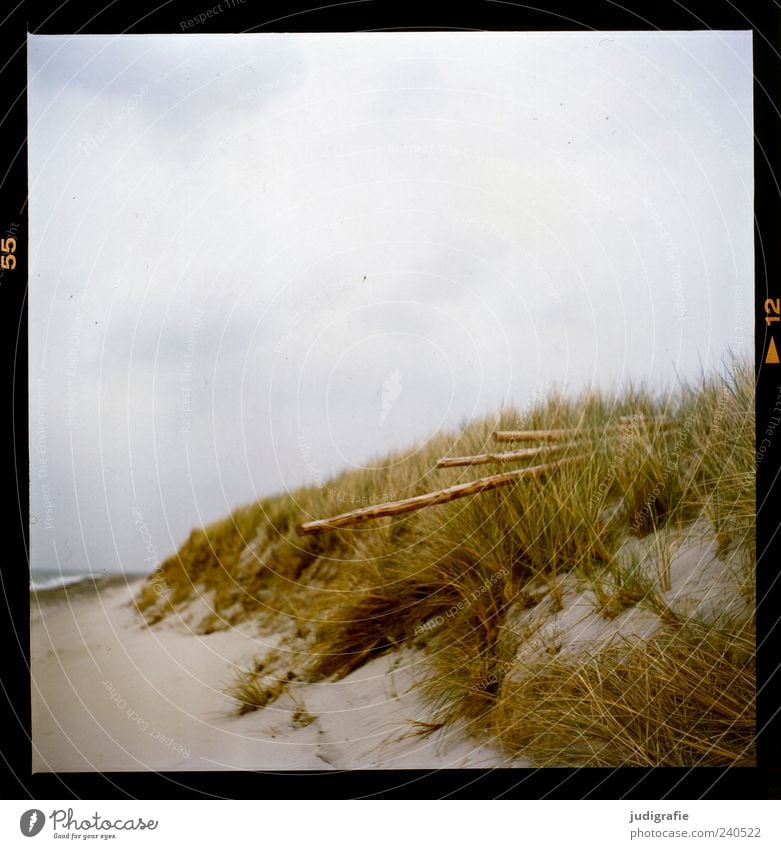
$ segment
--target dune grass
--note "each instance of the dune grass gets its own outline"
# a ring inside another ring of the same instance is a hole
[[[752,764],[754,753],[754,633],[750,619],[707,624],[691,622],[681,628],[663,630],[655,639],[626,645],[618,644],[574,661],[555,658],[515,673],[506,680],[493,717],[496,733],[511,750],[530,753],[539,766],[728,766]]]
[[[508,749],[545,764],[663,765],[744,763],[750,756],[753,737],[753,677],[750,608],[755,550],[753,369],[733,359],[723,371],[663,396],[632,386],[614,395],[591,393],[569,399],[555,394],[525,411],[508,410],[372,464],[379,469],[346,472],[325,484],[261,500],[192,535],[179,552],[161,565],[137,602],[150,624],[170,615],[196,593],[210,592],[215,615],[228,623],[260,618],[268,630],[289,636],[295,677],[303,682],[343,677],[380,654],[409,643],[425,650],[429,672],[420,686],[432,712],[431,728],[463,719],[472,730],[489,731]],[[577,427],[588,459],[481,495],[316,536],[298,537],[295,525],[369,504],[417,495],[489,473],[491,467],[435,469],[437,458],[494,451],[493,430]],[[523,611],[548,604],[552,616],[566,604],[564,588],[571,579],[588,589],[600,616],[610,621],[636,607],[659,616],[659,634],[639,643],[611,645],[586,658],[558,657],[555,639],[531,669],[517,662],[525,634],[510,626]],[[670,600],[670,539],[704,515],[722,556],[740,558],[746,614],[725,622],[689,621]],[[241,711],[261,708],[285,689],[252,670],[239,674],[234,692]],[[627,538],[649,541],[656,562],[652,572],[618,553]],[[609,429],[623,417],[633,417],[631,428]],[[654,421],[674,421],[678,427],[663,430]]]

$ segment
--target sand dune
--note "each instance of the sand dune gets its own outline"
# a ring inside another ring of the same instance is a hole
[[[211,611],[207,597],[200,596],[154,627],[146,626],[133,601],[143,581],[115,582],[99,589],[81,586],[36,595],[31,612],[33,771],[289,770],[531,767],[530,761],[510,758],[488,738],[477,739],[458,724],[421,737],[414,722],[432,720],[414,685],[425,673],[424,652],[421,648],[403,647],[376,658],[339,681],[289,682],[278,700],[245,716],[236,716],[237,702],[228,694],[238,668],[248,668],[268,657],[280,676],[295,665],[288,642],[262,634],[262,621],[247,621],[208,634],[198,633],[198,622]],[[559,611],[545,603],[520,613],[514,626],[535,633],[519,650],[519,662],[531,663],[554,643],[563,657],[598,648],[616,638],[649,638],[660,625],[659,617],[633,607],[611,621],[600,615],[593,599],[568,578],[563,588],[564,608]],[[691,532],[672,561],[670,599],[708,619],[746,604],[735,591],[734,568],[719,558],[713,544],[701,539]]]
[[[33,746],[33,771],[209,770],[218,769],[314,770],[374,768],[442,768],[528,766],[524,760],[509,761],[497,747],[468,738],[461,727],[445,729],[423,738],[414,735],[411,720],[426,719],[426,712],[412,688],[421,659],[414,650],[402,650],[376,659],[339,682],[291,684],[284,696],[265,709],[242,717],[234,716],[235,703],[225,692],[237,663],[247,663],[275,648],[274,640],[260,636],[247,625],[205,635],[194,634],[184,619],[168,621],[152,628],[146,627],[131,601],[139,582],[131,582],[92,593],[61,594],[56,602],[43,596],[32,605],[31,628]]]

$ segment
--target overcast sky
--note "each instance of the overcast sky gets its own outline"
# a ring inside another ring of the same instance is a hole
[[[257,498],[377,460],[378,455],[551,388],[616,387],[629,378],[665,386],[720,362],[726,350],[750,351],[753,332],[751,34],[749,33],[409,34],[67,37],[29,37],[31,514],[34,568],[144,571],[177,548],[192,529]]]

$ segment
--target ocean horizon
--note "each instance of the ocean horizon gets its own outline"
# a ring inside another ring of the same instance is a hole
[[[32,569],[30,576],[30,590],[35,592],[70,586],[88,580],[105,578],[126,575],[129,580],[144,576],[147,572],[133,572],[125,570],[102,570],[98,572],[91,572],[87,570],[71,571]]]

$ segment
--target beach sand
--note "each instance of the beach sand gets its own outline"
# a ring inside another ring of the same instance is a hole
[[[269,636],[259,617],[204,634],[203,621],[214,613],[208,597],[196,595],[154,626],[148,627],[133,602],[144,579],[112,578],[31,595],[33,771],[212,770],[289,770],[532,767],[524,758],[511,759],[489,739],[469,736],[463,726],[453,725],[420,737],[415,723],[434,720],[414,685],[428,672],[423,647],[402,647],[378,657],[339,681],[306,682],[294,680],[300,646],[283,636]],[[522,675],[530,664],[550,656],[572,657],[595,651],[616,640],[649,639],[663,624],[658,614],[634,606],[606,619],[593,592],[568,575],[560,585],[561,605],[545,601],[508,617],[508,626],[524,634],[511,675]],[[697,523],[675,537],[670,568],[670,589],[661,596],[683,613],[709,621],[744,610],[749,602],[739,588],[740,571],[733,556],[723,561],[705,523]],[[273,671],[269,683],[285,680],[283,695],[262,708],[238,717],[236,701],[229,695],[239,669],[254,669],[258,663]],[[627,556],[650,548],[652,542],[626,539]]]
[[[264,709],[240,717],[235,714],[236,702],[225,692],[235,680],[235,664],[247,664],[278,647],[267,637],[261,637],[248,624],[205,635],[195,634],[185,618],[173,616],[152,628],[147,627],[131,601],[141,581],[120,579],[31,596],[31,640],[33,771],[301,770],[525,767],[529,762],[508,757],[489,742],[469,738],[460,727],[442,729],[425,737],[415,736],[412,721],[430,718],[412,686],[421,670],[419,653],[408,648],[377,658],[339,682],[291,683],[284,695]]]

